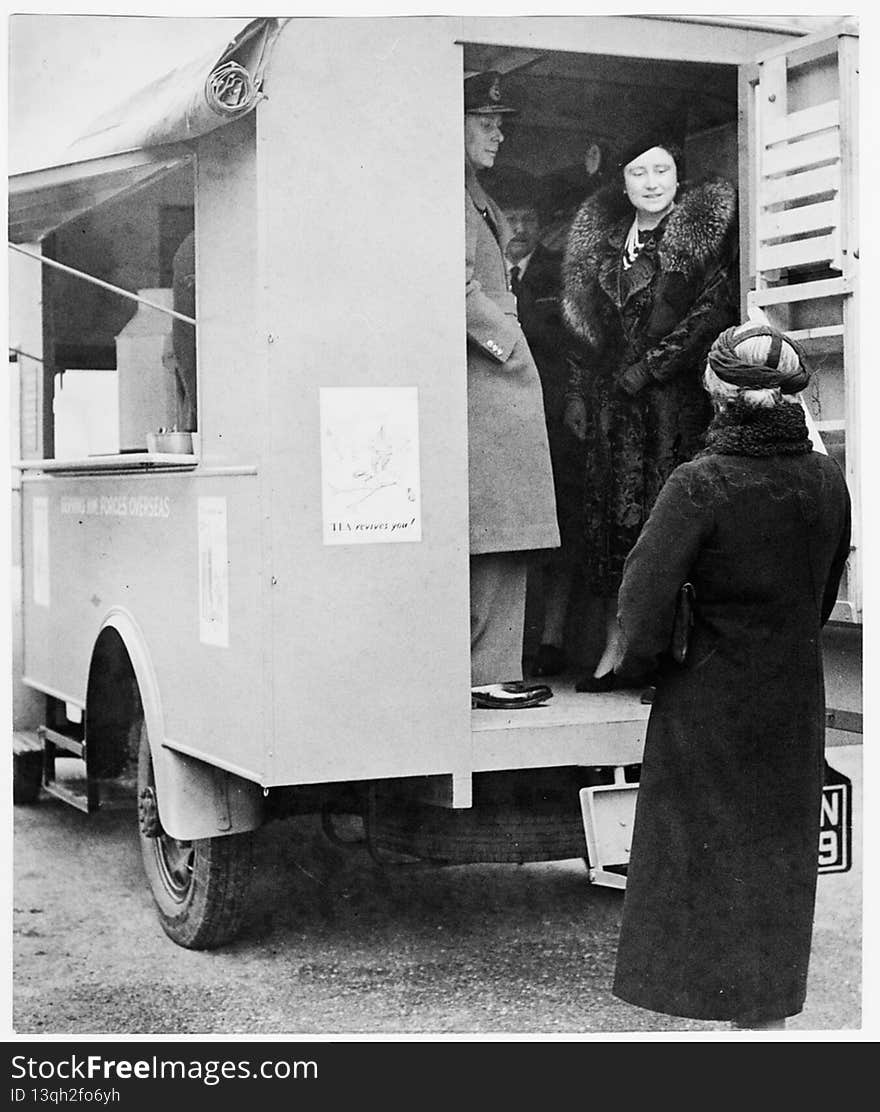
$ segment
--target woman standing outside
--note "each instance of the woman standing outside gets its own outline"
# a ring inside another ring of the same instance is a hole
[[[624,668],[660,665],[644,752],[613,992],[629,1002],[661,1013],[706,1020],[730,1020],[736,1027],[777,1028],[802,1009],[805,997],[816,889],[825,728],[821,627],[831,612],[849,549],[850,505],[844,476],[833,459],[812,450],[802,407],[794,396],[810,378],[798,346],[769,326],[747,324],[724,331],[709,351],[706,384],[715,412],[704,452],[672,473],[626,563],[619,599]],[[695,616],[685,665],[665,659],[680,587],[688,580],[695,587]]]
[[[593,672],[576,685],[578,691],[608,691],[621,682],[612,672],[618,655],[616,599],[624,562],[666,478],[677,465],[691,458],[701,446],[712,411],[699,381],[707,350],[720,331],[737,320],[735,190],[729,182],[713,178],[687,190],[680,183],[682,156],[677,146],[656,133],[633,143],[620,157],[618,178],[585,201],[572,224],[563,263],[563,315],[576,340],[565,417],[566,426],[585,443],[585,580],[593,594],[605,600],[605,647]]]

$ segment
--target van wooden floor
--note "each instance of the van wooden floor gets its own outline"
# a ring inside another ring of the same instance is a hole
[[[577,693],[574,688],[577,676],[567,675],[547,680],[554,694],[545,706],[511,711],[475,709],[471,712],[473,747],[473,772],[488,771],[495,769],[535,767],[545,765],[622,765],[640,762],[650,706],[640,703],[641,688],[598,694]]]

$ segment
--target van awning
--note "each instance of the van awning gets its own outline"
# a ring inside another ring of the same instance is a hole
[[[272,46],[285,19],[261,18],[250,22],[232,39],[218,57],[216,48],[184,66],[172,70],[97,119],[70,148],[71,162],[123,151],[195,139],[249,112],[260,99],[264,72]]]
[[[249,21],[219,53],[216,46],[192,62],[172,70],[94,121],[86,133],[69,146],[66,163],[9,177],[9,239],[15,243],[35,243],[60,226],[113,197],[142,186],[184,162],[192,153],[189,142],[249,113],[261,99],[264,73],[271,49],[285,19],[265,18]]]
[[[13,244],[37,243],[52,231],[80,215],[122,193],[145,185],[192,157],[190,149],[182,145],[171,148],[157,148],[126,153],[14,175],[9,180],[8,203],[8,237]]]

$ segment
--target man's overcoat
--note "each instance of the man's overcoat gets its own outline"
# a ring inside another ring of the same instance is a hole
[[[515,296],[509,291],[503,252],[511,232],[499,207],[485,193],[471,170],[466,171],[466,288],[470,521],[470,552],[474,554],[553,548],[559,544],[553,484],[541,384],[536,366],[518,321]],[[483,213],[487,212],[497,232],[497,237]]]
[[[677,468],[666,484],[626,564],[619,599],[619,616],[628,647],[624,667],[665,658],[680,584],[690,579],[696,589],[696,617],[686,664],[663,663],[647,731],[613,993],[657,1012],[708,1020],[732,1019],[751,1013],[783,1017],[800,1012],[805,996],[816,887],[824,741],[824,693],[820,630],[830,614],[849,547],[849,499],[841,470],[828,456],[811,452],[796,456],[750,457],[707,454]]]

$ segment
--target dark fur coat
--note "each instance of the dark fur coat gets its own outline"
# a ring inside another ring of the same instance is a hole
[[[563,262],[563,316],[572,337],[570,397],[581,397],[586,408],[584,532],[587,545],[587,579],[596,594],[612,597],[619,586],[624,561],[669,473],[700,450],[712,411],[700,381],[707,352],[716,335],[738,320],[736,190],[723,179],[712,179],[680,192],[675,207],[626,272],[621,259],[634,212],[619,184],[602,189],[583,204],[572,224]]]

